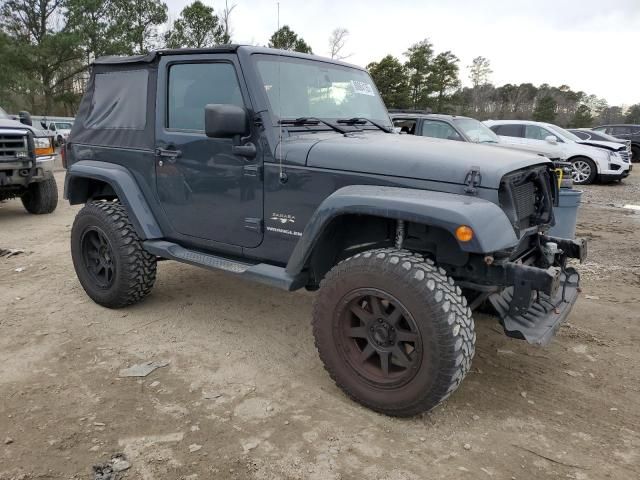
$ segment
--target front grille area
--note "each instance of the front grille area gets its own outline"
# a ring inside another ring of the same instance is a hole
[[[19,153],[26,156],[28,151],[26,138],[24,135],[16,134],[0,134],[0,160],[12,159],[18,157]]]
[[[521,219],[529,217],[535,213],[536,206],[535,203],[535,184],[531,181],[518,185],[513,186],[513,195],[515,207],[519,219]]]
[[[500,185],[499,194],[500,205],[510,219],[516,233],[534,226],[550,224],[553,217],[552,209],[554,193],[558,190],[554,184],[555,178],[545,165],[513,172],[503,177]]]
[[[630,146],[628,149],[626,148],[617,152],[625,163],[630,163],[631,153]]]

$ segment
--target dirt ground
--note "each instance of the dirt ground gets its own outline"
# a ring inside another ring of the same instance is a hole
[[[640,231],[640,213],[622,208],[625,203],[640,203],[640,171],[622,184],[586,186],[578,231],[591,239],[588,262],[581,267],[584,291],[568,321],[548,348],[538,348],[504,337],[495,319],[477,314],[477,352],[471,372],[453,397],[428,414],[404,420],[381,416],[355,404],[338,390],[324,371],[313,345],[310,322],[313,293],[289,293],[173,262],[160,262],[156,286],[148,299],[133,307],[115,311],[96,306],[85,294],[76,279],[69,253],[69,230],[78,207],[69,207],[61,198],[58,210],[49,216],[28,216],[16,200],[0,204],[0,248],[23,248],[27,253],[0,259],[0,479],[93,479],[92,467],[122,451],[132,466],[119,478],[142,479],[485,479],[640,479],[640,253],[637,236]],[[121,369],[150,360],[170,363],[142,379],[118,377]],[[63,172],[56,175],[61,188]]]

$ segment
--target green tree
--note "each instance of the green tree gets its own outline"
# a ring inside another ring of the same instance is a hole
[[[404,54],[408,59],[405,65],[409,75],[410,95],[413,108],[420,108],[425,106],[427,102],[427,98],[430,92],[428,89],[428,78],[433,58],[433,46],[429,40],[426,39],[411,46]]]
[[[586,105],[582,104],[577,107],[575,114],[571,122],[571,126],[577,128],[590,127],[592,124],[594,119],[591,113],[591,109]]]
[[[167,47],[172,48],[183,48],[188,47],[199,48],[212,46],[218,44],[224,43],[224,38],[225,32],[218,16],[214,14],[214,9],[197,0],[181,11],[180,18],[174,22],[172,30],[168,31],[165,35],[165,42]]]
[[[78,47],[78,37],[67,29],[65,24],[59,25],[58,17],[62,12],[62,0],[6,0],[0,8],[0,16],[2,28],[11,39],[10,41],[24,59],[12,64],[21,69],[20,76],[27,81],[27,85],[16,85],[22,94],[30,98],[31,109],[39,105],[43,114],[50,114],[56,96],[61,94],[71,78],[85,67],[79,65],[82,53]]]
[[[284,25],[271,36],[268,45],[271,48],[276,48],[284,50],[296,51],[303,53],[313,53],[311,47],[288,26]]]
[[[533,120],[543,122],[547,122],[551,123],[555,120],[557,103],[551,96],[547,95],[538,100],[538,101],[532,116]]]
[[[428,91],[435,93],[435,100],[434,107],[437,112],[444,112],[445,108],[445,102],[450,94],[460,85],[460,81],[458,77],[459,69],[458,64],[459,60],[450,50],[439,54],[435,57],[432,63],[428,80]]]
[[[126,47],[126,53],[133,54],[143,54],[158,46],[158,40],[157,27],[167,21],[167,7],[165,3],[159,0],[113,0],[113,13],[117,19],[114,33]]]
[[[629,108],[626,115],[625,120],[628,123],[636,124],[640,124],[640,104],[635,104],[630,107]]]
[[[388,108],[407,108],[411,106],[411,99],[408,74],[405,67],[394,56],[388,55],[379,62],[373,62],[368,65],[367,68],[377,87],[381,95],[384,102]]]

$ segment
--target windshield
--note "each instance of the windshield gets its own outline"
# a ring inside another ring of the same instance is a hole
[[[65,123],[60,122],[56,122],[55,124],[57,129],[66,129],[70,130],[72,128],[72,124],[71,123],[63,122]]]
[[[549,126],[554,132],[558,134],[562,137],[571,141],[577,142],[581,142],[582,140],[577,136],[569,131],[557,126],[553,125],[549,125]]]
[[[472,142],[481,143],[499,143],[499,138],[495,133],[485,125],[475,119],[463,118],[455,119],[456,124]]]
[[[292,119],[304,117],[315,117],[325,119],[347,119],[363,117],[391,127],[391,123],[384,105],[369,75],[364,71],[334,64],[285,56],[263,55],[254,55],[258,71],[263,83],[272,112],[276,119]]]
[[[8,114],[1,108],[0,109],[0,118],[3,119],[8,119],[10,118]]]

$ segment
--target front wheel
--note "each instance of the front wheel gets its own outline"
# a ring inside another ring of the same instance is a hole
[[[597,175],[597,169],[595,163],[591,159],[584,157],[578,157],[571,160],[572,166],[573,166],[572,177],[575,184],[579,184],[581,185],[593,183]]]
[[[23,205],[28,212],[34,214],[49,214],[56,210],[58,199],[58,191],[56,182],[54,177],[50,177],[43,181],[29,184],[25,193],[22,194],[21,198]]]
[[[120,203],[109,201],[94,201],[85,205],[77,215],[72,227],[71,236],[71,252],[75,271],[82,286],[92,301],[109,308],[118,308],[137,302],[150,293],[156,278],[156,257],[144,250],[142,242],[129,220],[125,209]]]
[[[635,145],[631,147],[632,151],[632,161],[633,163],[637,163],[640,162],[640,147]]]
[[[380,249],[360,253],[336,265],[324,279],[314,305],[313,328],[316,346],[327,371],[341,389],[352,398],[367,407],[382,413],[395,416],[410,416],[432,409],[455,391],[470,368],[475,346],[474,323],[466,300],[451,278],[431,261],[409,251],[390,249]]]

